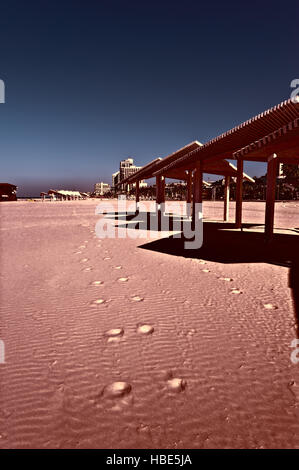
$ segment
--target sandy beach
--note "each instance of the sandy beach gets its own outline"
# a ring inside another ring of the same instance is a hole
[[[288,284],[289,268],[287,264],[264,262],[263,258],[239,259],[222,258],[172,252],[168,234],[161,234],[155,239],[99,239],[94,232],[99,215],[95,215],[96,200],[61,202],[37,202],[21,201],[1,204],[1,308],[0,339],[5,343],[5,364],[0,364],[0,448],[299,448],[299,367],[290,360],[292,340],[296,338],[294,309]],[[299,227],[299,202],[281,202],[276,204],[275,223],[278,228],[291,229]],[[263,202],[244,202],[244,223],[263,224],[265,207]],[[222,220],[223,203],[206,201],[204,205],[204,217]]]

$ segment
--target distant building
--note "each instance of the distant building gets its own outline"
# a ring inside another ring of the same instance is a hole
[[[283,164],[281,163],[279,163],[278,168],[278,177],[284,176],[283,173]]]
[[[278,165],[277,174],[277,178],[280,180],[282,180],[286,178],[286,175],[284,174],[283,165],[284,165],[283,163],[279,163]]]
[[[99,182],[94,185],[94,192],[96,196],[102,196],[106,193],[111,191],[111,186],[108,184],[103,182]]]
[[[118,171],[112,174],[112,189],[115,189],[116,186],[120,180],[120,172]]]
[[[16,193],[18,188],[16,187],[18,186],[8,183],[0,183],[0,201],[16,201],[17,199]]]
[[[138,167],[134,165],[134,160],[131,158],[127,158],[129,159],[123,160],[120,163],[120,170],[119,168],[120,176],[120,181],[132,175],[137,171],[141,169],[143,167]]]
[[[131,158],[127,158],[127,159],[120,161],[120,164],[119,171],[113,174],[112,177],[112,187],[115,188],[118,183],[127,178],[131,176],[136,172],[142,168],[141,166],[135,166],[134,164],[134,160]],[[128,190],[132,189],[133,185],[127,185],[127,188],[122,187],[118,188],[123,190],[127,189]],[[145,181],[140,181],[140,187],[147,187],[147,184],[143,182]]]

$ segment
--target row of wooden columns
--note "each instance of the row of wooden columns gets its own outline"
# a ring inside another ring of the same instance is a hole
[[[193,213],[193,220],[195,216],[195,203],[202,203],[203,187],[203,178],[202,163],[198,162],[194,170],[188,170],[187,175],[187,192],[186,196],[187,208],[187,216],[190,217]],[[156,203],[158,207],[157,210],[159,214],[160,211],[160,204],[165,203],[165,177],[161,176],[156,176]],[[230,177],[226,175],[225,180],[225,186],[224,209],[224,221],[229,221],[229,209],[230,187]],[[136,182],[136,207],[137,209],[140,198],[140,192],[139,179]],[[193,189],[192,186],[192,180],[193,182]]]
[[[268,159],[267,182],[266,207],[265,222],[265,234],[267,239],[271,239],[273,234],[274,220],[275,192],[278,161],[275,153]],[[192,200],[192,217],[194,222],[196,215],[196,203],[202,203],[203,183],[203,177],[202,162],[198,162],[194,170],[188,170],[187,175],[187,192],[186,196],[187,208],[187,215],[191,217],[191,206]],[[242,207],[243,185],[243,176],[244,164],[242,159],[238,159],[237,164],[236,200],[235,219],[235,224],[236,228],[242,228]],[[165,202],[165,176],[156,176],[156,194],[157,212],[160,221],[161,218],[161,209],[160,205]],[[230,184],[230,176],[225,176],[224,206],[224,221],[227,222],[229,218]],[[136,181],[136,204],[138,207],[139,199],[139,181]],[[193,180],[193,198],[192,195],[192,178]]]
[[[265,223],[265,237],[268,242],[273,238],[274,224],[275,198],[276,192],[276,182],[278,166],[278,159],[275,153],[268,158],[267,165],[267,179],[266,200]],[[243,169],[243,160],[238,158],[237,167],[237,176],[236,199],[236,228],[242,228],[242,203]]]

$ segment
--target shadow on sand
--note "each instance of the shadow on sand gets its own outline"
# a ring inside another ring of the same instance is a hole
[[[147,228],[147,230],[157,230],[157,216],[155,212],[141,212],[137,211],[132,213],[128,212],[124,212],[106,213],[104,217],[120,222],[117,227],[129,229],[133,229],[137,230]],[[191,220],[186,216],[181,216],[173,214],[167,214],[162,216],[161,222],[162,220],[161,226],[159,231],[183,231],[183,224],[189,223],[191,226]],[[133,226],[129,223],[134,222]],[[127,224],[123,222],[129,222]]]
[[[293,301],[294,305],[297,335],[299,339],[299,238],[297,235],[285,234],[275,234],[271,243],[265,243],[263,231],[259,232],[255,231],[239,231],[233,230],[233,224],[223,223],[216,223],[205,221],[203,225],[204,229],[203,240],[203,245],[200,249],[194,250],[184,248],[184,238],[175,238],[172,236],[153,241],[140,246],[143,249],[151,250],[176,256],[182,256],[187,258],[200,259],[221,263],[266,263],[284,266],[289,268],[289,287],[291,288]],[[243,229],[249,229],[255,227],[263,229],[263,226],[243,224]]]
[[[289,267],[289,286],[292,293],[295,315],[297,337],[299,338],[299,237],[295,234],[299,229],[292,230],[293,234],[275,234],[272,241],[267,243],[264,238],[263,225],[253,224],[243,224],[243,229],[256,229],[251,231],[244,231],[234,230],[234,224],[204,221],[203,226],[203,245],[199,250],[185,249],[183,232],[179,238],[170,236],[141,245],[139,248],[155,251],[175,256],[182,256],[187,258],[200,259],[221,263],[266,263]],[[139,224],[129,224],[133,220],[137,222],[136,216],[142,226],[145,222],[150,228],[150,220],[156,214],[148,212],[125,213],[107,213],[106,217],[119,221],[118,227],[139,230]],[[183,223],[192,222],[186,217],[181,217],[174,214],[167,214],[163,219],[161,231],[183,230]]]

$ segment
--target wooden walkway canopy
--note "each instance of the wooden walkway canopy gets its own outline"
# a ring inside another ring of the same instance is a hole
[[[265,230],[266,238],[271,239],[273,234],[274,224],[275,197],[276,185],[276,180],[278,172],[278,165],[281,163],[299,165],[299,117],[273,132],[233,153],[233,155],[238,161],[238,165],[243,166],[243,160],[267,162],[267,190],[266,201]],[[239,215],[239,223],[241,223],[241,215]]]
[[[299,100],[295,102],[291,98],[265,111],[202,145],[170,163],[165,170],[169,170],[172,168],[194,168],[196,163],[200,160],[207,160],[212,161],[224,159],[232,159],[234,153],[246,146],[274,132],[299,118]]]
[[[192,170],[186,170],[183,168],[172,168],[169,170],[164,170],[172,163],[174,163],[186,155],[203,146],[199,141],[194,141],[164,158],[157,158],[146,165],[132,175],[118,183],[118,186],[132,184],[136,183],[136,202],[139,203],[139,183],[141,180],[156,177],[156,201],[158,205],[165,201],[165,178],[182,180],[187,182],[187,187],[186,202],[191,204],[192,200]],[[227,221],[229,217],[229,192],[230,176],[237,177],[237,168],[232,164],[223,159],[216,161],[205,161],[203,167],[203,172],[213,174],[225,176],[225,189],[224,212],[224,220]],[[243,178],[248,181],[255,182],[250,176],[244,173]],[[191,208],[187,206],[189,212]]]
[[[279,104],[224,133],[178,159],[157,172],[156,177],[170,172],[190,169],[194,170],[195,183],[199,188],[195,193],[195,202],[201,202],[202,198],[200,188],[202,184],[202,174],[207,163],[218,162],[224,159],[237,159],[237,178],[236,209],[235,220],[237,229],[242,227],[242,189],[244,160],[267,162],[267,190],[265,224],[265,233],[268,240],[272,239],[274,224],[274,213],[276,180],[279,163],[299,164],[299,100],[297,96],[297,99],[289,99]]]
[[[164,158],[157,158],[146,165],[132,175],[118,183],[118,186],[135,183],[141,180],[150,178],[162,175],[166,178],[177,179],[185,181],[188,179],[188,171],[184,168],[177,168],[175,167],[168,170],[171,163],[175,163],[183,157],[187,155],[194,150],[195,150],[203,146],[199,141],[194,141]],[[217,161],[208,161],[204,162],[203,172],[207,173],[226,176],[237,176],[237,168],[233,165],[225,160],[219,160]],[[244,179],[254,182],[252,178],[244,173]]]
[[[266,237],[271,240],[274,224],[274,210],[277,169],[278,163],[299,164],[299,99],[289,99],[269,109],[211,140],[204,144],[195,141],[162,159],[156,159],[119,184],[136,183],[136,201],[139,202],[139,180],[156,176],[157,197],[156,201],[158,205],[164,201],[165,178],[179,179],[187,181],[187,202],[193,201],[193,208],[202,201],[202,194],[203,172],[225,176],[224,220],[228,221],[229,189],[230,176],[237,176],[236,205],[236,211],[235,218],[236,228],[242,228],[242,185],[244,179],[254,181],[243,170],[244,160],[266,162],[268,166],[267,175],[267,190],[265,228]],[[225,159],[237,159],[237,168],[230,163]],[[193,218],[197,216],[193,210]]]

